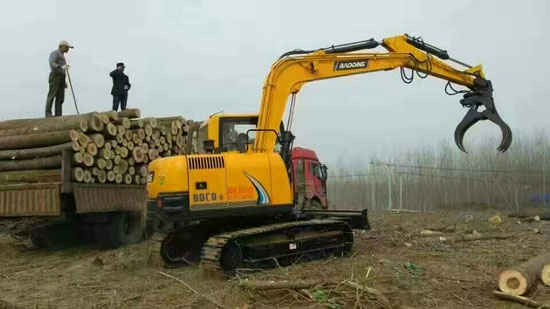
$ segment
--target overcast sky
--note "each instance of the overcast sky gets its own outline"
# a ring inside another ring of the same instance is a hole
[[[129,107],[139,107],[145,116],[182,115],[187,118],[200,120],[217,111],[236,112],[258,112],[263,82],[273,61],[286,51],[297,48],[312,49],[370,38],[380,39],[404,33],[423,37],[427,42],[448,50],[451,56],[473,65],[483,64],[487,77],[494,82],[496,107],[513,130],[531,130],[548,127],[550,120],[550,65],[548,61],[550,18],[550,1],[288,1],[135,1],[66,1],[0,1],[0,56],[3,78],[0,87],[2,109],[0,119],[42,117],[47,90],[48,55],[63,38],[75,46],[67,57],[80,111],[109,110],[111,105],[109,73],[119,61],[125,62],[132,86],[129,97]],[[318,82],[306,85],[298,96],[293,131],[297,137],[296,145],[315,148],[323,160],[328,162],[375,153],[388,154],[420,145],[431,145],[443,139],[451,142],[454,128],[466,112],[458,103],[458,98],[444,95],[444,81],[432,77],[405,85],[396,70]],[[496,126],[481,125],[466,136],[466,147],[482,133],[499,138],[500,132]],[[64,114],[75,113],[73,101],[67,91]]]

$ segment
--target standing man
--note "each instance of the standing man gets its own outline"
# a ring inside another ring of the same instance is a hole
[[[62,116],[62,106],[64,99],[66,84],[65,77],[66,79],[66,72],[69,68],[69,66],[66,62],[64,55],[70,48],[74,48],[67,41],[63,40],[59,42],[59,48],[50,53],[49,60],[50,72],[48,81],[49,85],[49,89],[46,102],[45,117],[52,117],[52,106],[55,98],[55,116]]]
[[[125,66],[124,63],[117,63],[117,69],[111,72],[110,75],[113,80],[113,85],[111,93],[113,96],[113,111],[118,111],[119,103],[123,112],[126,108],[128,95],[128,91],[132,85],[129,82],[129,77],[126,75],[124,73]]]

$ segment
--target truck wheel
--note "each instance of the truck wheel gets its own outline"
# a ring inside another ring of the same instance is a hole
[[[94,232],[95,234],[94,224],[91,222],[87,222],[81,218],[75,218],[74,221],[74,229],[75,235],[77,240],[82,242],[83,243],[89,244],[93,243],[94,239]]]
[[[137,243],[141,241],[143,237],[143,227],[141,218],[138,213],[124,212],[119,213],[114,213],[109,215],[107,223],[100,224],[96,224],[95,234],[98,245],[103,249],[112,248],[116,248],[120,246]]]

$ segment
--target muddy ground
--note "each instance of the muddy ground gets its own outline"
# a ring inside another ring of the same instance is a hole
[[[240,270],[238,276],[231,279],[205,278],[198,268],[189,267],[174,269],[147,266],[148,243],[144,243],[110,251],[100,251],[91,247],[75,244],[62,248],[45,250],[28,248],[27,244],[0,237],[0,307],[17,306],[39,308],[57,307],[64,308],[104,308],[109,307],[136,308],[214,308],[218,306],[226,308],[474,308],[520,308],[524,306],[496,299],[490,294],[496,287],[496,276],[501,268],[519,263],[546,250],[550,239],[550,221],[522,223],[501,213],[498,219],[496,210],[479,212],[375,213],[371,215],[372,230],[356,234],[356,244],[351,257],[299,262],[289,267],[277,267],[267,270]],[[317,279],[324,284],[305,289],[284,289],[265,291],[254,291],[239,287],[239,281],[246,280],[284,280]],[[513,234],[511,239],[448,242],[450,237],[473,230],[483,234]],[[425,229],[456,224],[456,232],[430,237],[420,237],[420,232]],[[539,285],[529,294],[533,299],[550,304],[550,287]],[[364,286],[377,290],[370,293],[362,290]],[[360,288],[351,287],[350,282]]]

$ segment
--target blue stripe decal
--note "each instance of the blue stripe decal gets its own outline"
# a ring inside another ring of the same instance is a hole
[[[258,199],[257,203],[260,205],[270,204],[271,202],[270,198],[265,189],[257,179],[245,172],[243,172],[245,176],[249,179],[255,188],[258,195]]]

